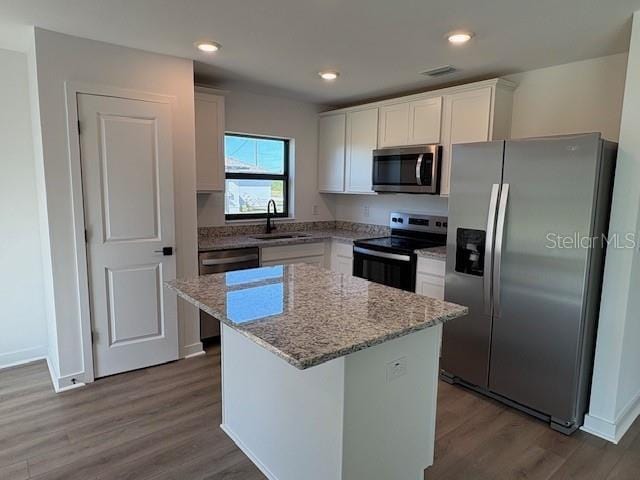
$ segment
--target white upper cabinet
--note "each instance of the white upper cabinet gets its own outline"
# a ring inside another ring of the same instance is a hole
[[[435,143],[440,143],[440,131],[441,119],[442,97],[434,97],[408,102],[399,103],[381,107],[380,111],[379,132],[379,147],[388,147]]]
[[[345,177],[345,193],[372,193],[372,152],[377,148],[378,132],[378,107],[357,111],[347,113],[346,126],[346,154]]]
[[[487,141],[491,139],[492,111],[494,88],[490,86],[482,88],[446,95],[444,99],[442,140],[443,148],[441,184],[441,195],[449,195],[450,179],[452,145],[460,143],[466,143]]]
[[[451,154],[453,144],[505,139],[510,137],[512,103],[514,84],[501,79],[493,79],[374,103],[344,109],[324,114],[320,117],[319,160],[320,191],[338,193],[371,193],[372,150],[379,148],[426,144],[441,144],[443,148],[440,191],[442,196],[448,196],[450,189]]]
[[[440,143],[442,97],[435,97],[417,101],[414,101],[409,104],[409,137],[408,144],[412,145],[417,144],[431,144]]]
[[[345,155],[346,113],[342,113],[333,115],[323,116],[319,118],[318,159],[318,187],[321,192],[344,192]]]
[[[409,140],[409,127],[410,107],[409,103],[400,103],[397,104],[380,107],[379,135],[379,143],[380,148],[403,145],[407,145]]]
[[[196,164],[196,185],[197,191],[223,191],[225,178],[224,171],[224,133],[225,129],[224,110],[224,96],[195,92],[195,142]]]

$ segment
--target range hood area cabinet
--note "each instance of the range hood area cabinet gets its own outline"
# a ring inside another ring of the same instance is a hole
[[[380,148],[408,145],[427,144],[435,144],[440,143],[442,102],[442,96],[394,104],[380,107],[380,114],[378,138],[378,144]]]
[[[205,192],[224,191],[225,176],[224,171],[224,143],[225,121],[225,99],[223,95],[217,94],[215,90],[197,87],[195,91],[195,144],[196,166],[196,192]]]
[[[440,196],[448,196],[451,158],[451,148],[453,144],[505,139],[510,138],[513,91],[516,85],[502,78],[484,81],[323,113],[319,116],[319,192],[331,193],[365,194],[373,192],[371,184],[372,151],[378,148],[437,143],[443,145]]]

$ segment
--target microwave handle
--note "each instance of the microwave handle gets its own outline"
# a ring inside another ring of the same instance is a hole
[[[416,179],[417,185],[421,186],[422,184],[422,166],[424,154],[419,154],[418,159],[416,165]]]

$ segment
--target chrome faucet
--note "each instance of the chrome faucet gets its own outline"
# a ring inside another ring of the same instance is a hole
[[[271,220],[271,215],[270,208],[272,204],[273,206],[273,214],[276,215],[278,214],[275,201],[272,199],[268,201],[267,208],[267,214],[266,233],[268,234],[272,232],[272,230],[275,230],[275,225],[272,225]]]

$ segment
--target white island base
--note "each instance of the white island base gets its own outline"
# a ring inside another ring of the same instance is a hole
[[[423,470],[433,463],[440,340],[443,326],[437,325],[327,362],[305,370],[299,370],[228,326],[222,325],[223,429],[270,480],[423,480]],[[403,362],[407,372],[402,376]]]

